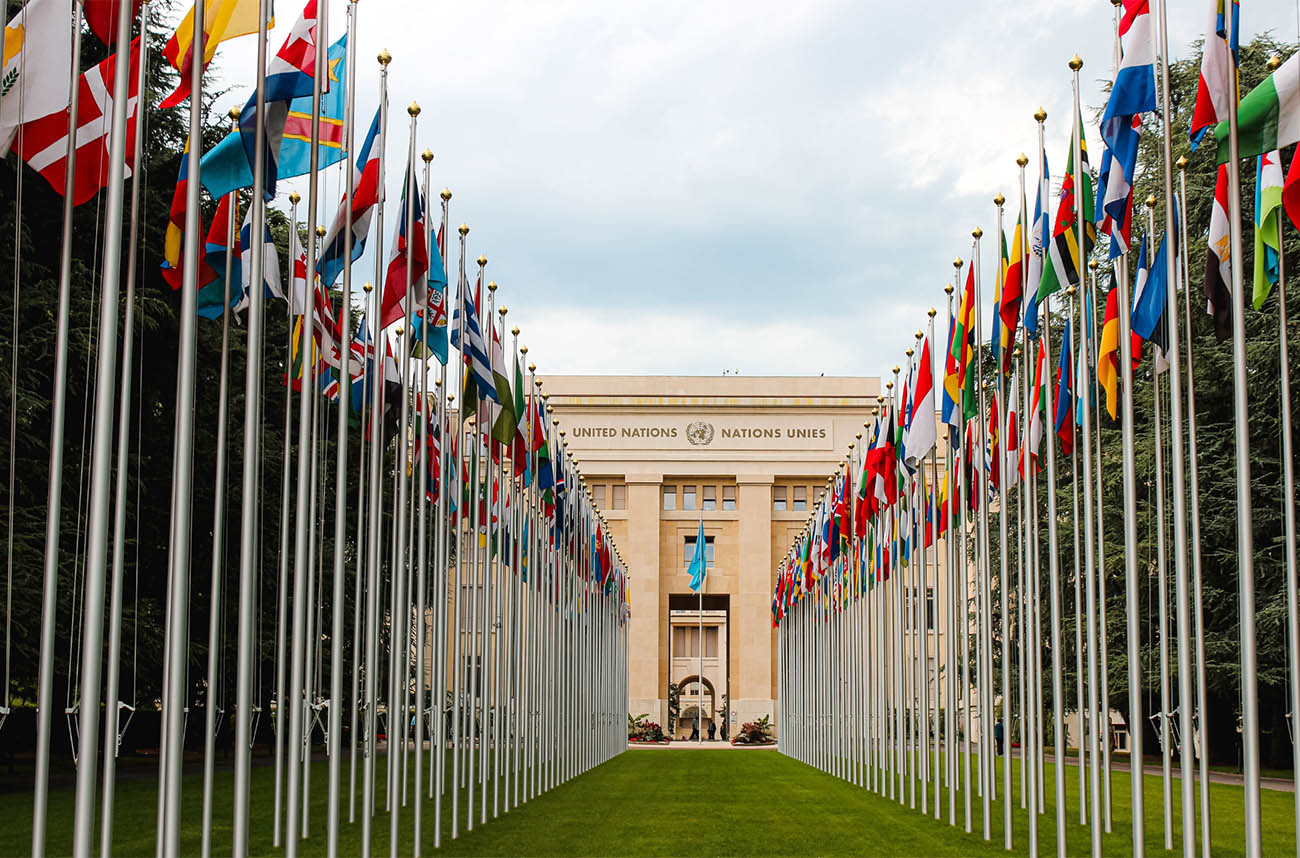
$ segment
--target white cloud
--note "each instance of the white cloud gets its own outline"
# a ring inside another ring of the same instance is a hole
[[[452,223],[469,222],[471,258],[482,252],[538,362],[547,372],[759,372],[881,374],[900,359],[931,303],[942,309],[953,255],[969,256],[972,226],[994,232],[993,194],[1005,193],[1013,221],[1017,187],[1016,154],[1036,152],[1035,107],[1047,108],[1046,149],[1057,176],[1068,141],[1071,89],[1066,59],[1077,51],[1086,61],[1082,82],[1084,108],[1102,104],[1101,81],[1111,73],[1113,9],[1109,3],[1046,0],[873,4],[845,2],[526,2],[434,3],[427,0],[358,3],[357,64],[359,115],[368,117],[377,100],[375,53],[390,49],[390,200],[405,156],[407,102],[422,104],[418,146],[434,150],[433,185],[453,188]],[[244,38],[221,48],[219,66],[224,84],[247,87],[256,46]],[[1175,56],[1184,56],[1204,25],[1204,0],[1169,20]],[[1250,7],[1243,22],[1247,32],[1295,30],[1294,11]],[[281,3],[271,49],[277,48],[302,3]],[[325,197],[333,206],[341,172],[327,173]],[[332,33],[342,34],[343,3],[333,0]],[[989,284],[995,255],[985,252]]]

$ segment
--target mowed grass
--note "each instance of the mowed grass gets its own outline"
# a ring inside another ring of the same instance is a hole
[[[493,820],[491,784],[488,789],[489,821],[479,824],[476,798],[474,831],[465,831],[465,802],[462,796],[459,837],[450,840],[449,796],[444,799],[442,852],[451,855],[565,856],[678,855],[882,855],[927,856],[1003,854],[1001,801],[992,802],[989,841],[983,839],[982,798],[972,794],[972,834],[964,833],[964,801],[958,792],[956,828],[948,823],[947,789],[941,791],[942,820],[851,784],[772,751],[711,749],[633,749]],[[126,766],[117,790],[114,855],[153,855],[156,802],[152,765]],[[1242,787],[1211,783],[1213,855],[1244,855]],[[0,855],[30,853],[31,794],[11,780],[0,798]],[[1264,855],[1296,854],[1292,794],[1266,790],[1263,794]],[[273,770],[264,764],[253,771],[251,853],[271,856],[284,850],[272,847]],[[1131,854],[1128,772],[1113,774],[1113,831],[1102,838],[1104,855]],[[327,765],[321,760],[312,764],[312,809],[310,837],[300,843],[302,855],[326,854],[325,811]],[[61,855],[71,852],[72,789],[62,784],[51,791],[48,852]],[[182,854],[199,854],[201,839],[201,773],[187,770],[184,785]],[[232,772],[217,772],[212,847],[214,855],[230,853]],[[1079,823],[1077,769],[1066,769],[1068,854],[1084,855],[1090,852],[1089,829]],[[1164,853],[1160,778],[1146,776],[1147,852]],[[388,855],[390,818],[383,808],[385,758],[377,766],[378,811],[372,825],[372,853]],[[1054,767],[1047,766],[1047,812],[1039,818],[1039,855],[1055,854]],[[1018,761],[1013,763],[1013,852],[1027,853],[1027,814],[1019,808]],[[347,762],[342,773],[345,799],[340,836],[341,854],[361,854],[362,824],[346,822]],[[412,804],[400,810],[398,854],[412,855]],[[422,852],[433,853],[433,803],[425,799]],[[1178,783],[1174,783],[1174,849],[1180,851]]]

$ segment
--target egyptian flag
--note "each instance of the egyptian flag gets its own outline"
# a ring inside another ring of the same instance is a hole
[[[1213,316],[1215,332],[1219,340],[1226,340],[1231,334],[1232,303],[1229,285],[1231,281],[1229,220],[1228,215],[1228,177],[1226,164],[1219,164],[1217,179],[1209,226],[1208,245],[1204,281],[1204,294],[1207,300],[1207,312]]]

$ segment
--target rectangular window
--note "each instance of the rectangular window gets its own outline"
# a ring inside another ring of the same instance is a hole
[[[736,510],[736,486],[722,486],[722,510]]]
[[[795,511],[807,511],[807,496],[808,492],[806,486],[793,486],[793,504],[792,509]]]
[[[682,502],[681,509],[687,511],[696,510],[696,486],[692,485],[684,485],[681,487],[682,495]]]
[[[688,656],[687,647],[687,629],[683,626],[674,626],[673,630],[672,649],[674,658],[682,658]]]
[[[611,509],[618,510],[626,509],[626,485],[613,485],[611,493]]]
[[[677,505],[677,492],[675,486],[664,486],[662,492],[662,509],[666,511],[671,511],[676,509]]]
[[[713,485],[706,485],[701,488],[702,494],[702,510],[709,511],[713,511],[717,509],[717,486]]]
[[[598,509],[604,509],[606,496],[606,486],[603,484],[593,484],[592,489],[593,499],[595,504]]]
[[[704,628],[705,636],[705,646],[704,657],[715,659],[718,657],[718,636],[719,628],[716,626],[708,626]]]
[[[684,537],[684,567],[689,567],[695,553],[697,537],[694,535]],[[714,536],[705,536],[705,548],[706,568],[713,568],[715,565],[715,551]]]
[[[937,630],[935,609],[936,605],[935,600],[935,591],[933,587],[926,587],[926,608],[927,628],[930,634],[935,634]]]
[[[772,491],[773,505],[773,511],[787,511],[787,488],[784,486],[774,486]]]

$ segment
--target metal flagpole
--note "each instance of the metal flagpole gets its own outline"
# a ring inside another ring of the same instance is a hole
[[[140,171],[142,162],[144,109],[135,112],[136,132],[131,160],[132,174],[123,338],[122,365],[118,403],[117,475],[115,484],[107,671],[105,690],[104,762],[101,789],[100,843],[102,856],[111,856],[114,817],[116,760],[121,736],[120,716],[123,708],[128,708],[119,698],[123,578],[125,561],[126,495],[129,469],[132,387],[134,359],[136,284],[138,251],[140,187],[143,181]],[[148,7],[142,3],[140,11],[140,52],[145,57],[148,46]],[[148,63],[138,62],[137,93],[146,91]]]
[[[1008,357],[999,350],[999,361],[996,371],[998,411],[999,503],[998,526],[999,564],[999,606],[1002,706],[1003,762],[1003,811],[1004,847],[1009,851],[1012,847],[1013,829],[1011,796],[1012,790],[1010,743],[1010,719],[1009,604],[1008,592],[1009,572],[1006,517],[1008,509],[1007,484],[1009,477],[1009,465],[1008,458],[1010,405],[1007,399],[1006,377],[1002,369]],[[999,241],[1003,241],[1003,207],[1006,198],[999,192],[994,200],[997,211],[997,234]],[[1000,258],[997,271],[998,295],[1005,297],[1007,286]],[[1012,341],[1010,337],[1005,345],[1001,342],[999,333],[999,349],[1009,348]],[[993,313],[1001,317],[1001,307],[995,303]]]
[[[65,192],[63,202],[60,263],[50,418],[49,470],[43,568],[37,702],[35,772],[33,802],[32,856],[40,858],[46,854],[50,742],[54,711],[53,701],[55,632],[57,628],[59,560],[60,549],[69,328],[72,269],[74,197]],[[78,117],[82,20],[81,3],[69,0],[71,55],[68,114],[70,130]],[[70,132],[66,137],[64,190],[69,190],[76,184],[77,134]],[[102,347],[111,347],[109,343],[101,342]]]
[[[979,498],[976,566],[979,609],[978,624],[980,663],[980,760],[983,826],[983,839],[991,840],[991,802],[993,790],[993,761],[988,754],[992,745],[991,720],[994,716],[991,695],[991,640],[990,627],[991,613],[988,529],[988,471],[984,457],[987,441],[984,417],[987,413],[983,375],[982,345],[983,341],[982,316],[982,279],[980,267],[980,242],[984,231],[978,226],[972,231],[973,243],[972,265],[975,273],[976,380],[979,418],[974,428],[978,440],[976,453],[979,477],[972,480],[978,480]]]
[[[174,443],[172,509],[170,542],[168,600],[163,679],[163,718],[160,760],[159,794],[162,825],[156,842],[159,854],[179,853],[181,775],[186,683],[192,494],[193,408],[195,394],[197,270],[199,256],[202,108],[202,62],[192,63],[187,202],[184,256],[184,282],[179,331],[175,437]],[[202,10],[196,5],[193,11],[193,44],[200,45],[205,41]],[[115,339],[116,301],[105,298],[102,307],[113,306],[112,328],[105,326],[99,342],[107,345]],[[89,852],[89,831],[84,842],[74,851]],[[119,25],[119,44],[125,45],[126,36]],[[82,694],[82,701],[98,700],[98,696]],[[99,653],[94,650],[89,657],[98,665]],[[121,163],[121,157],[112,158],[115,170]]]
[[[289,750],[296,762],[304,740],[304,701],[307,652],[305,635],[308,621],[307,587],[312,571],[308,564],[309,540],[309,509],[312,484],[311,467],[315,449],[311,432],[316,361],[314,343],[316,252],[316,230],[321,98],[321,81],[324,71],[325,52],[317,51],[313,79],[311,148],[308,196],[306,283],[304,287],[302,328],[299,352],[303,367],[298,424],[297,489],[293,575],[292,638],[290,644],[290,673]],[[286,855],[291,858],[297,855],[300,836],[305,836],[305,824],[300,835],[298,810],[304,788],[302,766],[295,764],[288,767],[285,836]],[[322,7],[317,23],[318,32],[325,32],[327,5]],[[250,301],[261,300],[261,283],[250,285]],[[259,244],[263,237],[256,235],[252,240]]]
[[[1099,752],[1099,728],[1103,714],[1098,712],[1097,603],[1097,575],[1094,534],[1092,410],[1099,407],[1089,368],[1090,346],[1094,331],[1086,309],[1086,299],[1078,304],[1078,318],[1083,354],[1079,369],[1081,379],[1075,394],[1085,396],[1083,432],[1084,573],[1087,631],[1086,638],[1087,660],[1087,724],[1080,715],[1080,733],[1084,740],[1080,746],[1080,761],[1082,766],[1085,746],[1090,757],[1090,791],[1081,795],[1081,804],[1085,795],[1089,795],[1092,825],[1090,830],[1092,857],[1101,857],[1101,806]],[[1090,295],[1095,295],[1096,263],[1094,259],[1089,264],[1091,286]]]
[[[216,690],[221,680],[218,674],[222,643],[221,627],[224,575],[226,442],[227,406],[228,395],[231,285],[238,204],[237,192],[232,191],[229,199],[231,208],[228,215],[221,344],[218,389],[218,412],[216,432],[216,463],[213,494],[214,500],[206,689],[204,704],[204,761],[202,807],[203,823],[201,853],[205,858],[211,854],[212,795],[215,770],[215,744],[217,727]],[[231,112],[237,131],[239,111],[232,107]]]
[[[344,604],[345,600],[348,456],[351,397],[351,304],[352,300],[351,277],[353,242],[353,158],[355,115],[355,0],[346,6],[347,64],[348,79],[343,132],[344,214],[344,250],[343,283],[337,334],[338,358],[339,404],[336,428],[334,555],[333,576],[330,669],[330,691],[328,705],[328,780],[327,847],[331,854],[338,853],[342,750]],[[348,690],[352,699],[351,736],[352,767],[355,771],[356,685],[355,679]],[[354,552],[354,575],[360,584],[359,556]],[[359,639],[355,634],[353,640],[355,662]],[[359,602],[358,598],[354,603],[354,624]],[[361,543],[359,538],[353,548],[359,551]]]
[[[1201,850],[1203,858],[1209,858],[1211,841],[1208,780],[1208,716],[1206,694],[1200,535],[1199,494],[1199,472],[1197,446],[1195,392],[1191,329],[1191,292],[1188,280],[1188,254],[1187,217],[1182,220],[1179,245],[1183,285],[1183,314],[1184,337],[1187,350],[1187,406],[1191,533],[1192,595],[1195,633],[1188,636],[1195,642],[1196,719],[1191,733],[1185,732],[1183,741],[1194,742],[1199,735],[1198,772],[1201,784],[1200,805]],[[1176,163],[1180,176],[1180,197],[1186,201],[1186,157],[1180,157]],[[1189,684],[1193,676],[1189,669],[1187,674]]]
[[[1079,803],[1080,825],[1087,825],[1087,792],[1086,773],[1084,701],[1082,559],[1080,551],[1079,511],[1079,475],[1077,451],[1072,448],[1069,456],[1071,468],[1071,500],[1073,551],[1074,613],[1075,701],[1079,727],[1078,762],[1077,769],[1080,799]],[[1067,296],[1066,327],[1072,326],[1078,289],[1072,285],[1065,290]],[[1074,411],[1077,406],[1072,401],[1071,412],[1065,416],[1071,427],[1072,436],[1077,434]],[[1058,383],[1075,385],[1074,395],[1076,399],[1080,395],[1076,379],[1062,379]],[[1062,341],[1062,351],[1068,347],[1073,352],[1073,344]],[[1070,369],[1078,377],[1072,354]],[[1076,195],[1076,208],[1082,204],[1082,195]],[[1064,759],[1059,764],[1059,773],[1064,774]]]
[[[1252,500],[1245,325],[1242,309],[1246,304],[1242,256],[1240,161],[1238,134],[1239,77],[1234,53],[1228,50],[1231,100],[1229,110],[1229,208],[1232,317],[1233,367],[1233,417],[1235,445],[1237,508],[1237,540],[1242,710],[1242,750],[1245,796],[1245,853],[1251,856],[1261,855],[1259,744],[1259,719],[1255,619],[1256,614]],[[1237,44],[1239,21],[1235,14],[1228,16],[1228,45]]]
[[[77,759],[74,831],[74,851],[78,854],[90,854],[96,810],[95,784],[98,749],[103,645],[104,601],[108,565],[109,511],[116,415],[113,410],[117,364],[116,340],[122,244],[122,213],[124,202],[128,92],[130,83],[130,63],[121,60],[129,57],[132,17],[124,13],[117,16],[111,133],[109,137],[110,164],[106,195],[105,227],[98,341],[100,345],[97,364],[89,518],[83,601],[81,680],[80,684],[79,733],[82,744]],[[79,120],[75,99],[69,109],[68,140],[76,139]],[[70,82],[73,90],[79,89],[79,75]],[[80,15],[73,13],[74,25],[80,30]],[[71,204],[70,187],[65,187],[65,199]],[[105,753],[117,751],[105,741]],[[68,177],[74,176],[70,158]],[[109,706],[114,708],[116,700],[110,699]]]

